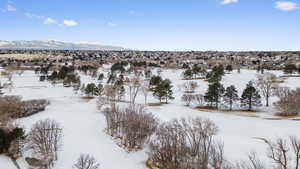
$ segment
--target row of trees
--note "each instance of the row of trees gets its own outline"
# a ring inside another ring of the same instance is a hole
[[[207,72],[207,70],[202,66],[200,66],[196,64],[195,64],[191,67],[187,67],[187,69],[183,72],[182,76],[186,79],[190,79],[203,78],[205,77],[208,78],[216,76],[216,74],[214,73],[220,74],[218,73],[224,74],[225,72],[224,70],[228,71],[226,72],[231,72],[233,69],[232,65],[227,65],[224,69],[223,65],[214,66],[211,72]]]
[[[193,95],[195,94],[184,94],[181,99],[185,102],[187,106],[190,105],[191,102],[196,101],[200,107],[205,101],[210,107],[219,108],[220,103],[232,110],[234,105],[240,100],[240,106],[251,110],[255,107],[261,106],[261,93],[265,99],[266,104],[267,108],[269,105],[269,101],[270,97],[275,95],[275,94],[278,89],[278,82],[279,80],[277,76],[271,73],[267,73],[259,75],[258,74],[255,82],[250,81],[247,85],[242,94],[240,98],[238,95],[238,92],[235,86],[231,85],[225,89],[221,82],[222,77],[224,73],[222,66],[214,67],[210,73],[209,71],[209,80],[208,78],[209,84],[208,89],[204,96],[202,96],[199,94]],[[193,93],[198,86],[195,82],[186,82],[183,86],[187,93]]]
[[[239,101],[240,101],[240,106],[246,108],[250,111],[251,111],[253,107],[257,107],[261,105],[260,95],[259,94],[255,87],[254,87],[252,82],[249,82],[242,95],[241,98],[238,95],[238,93],[236,87],[232,85],[228,87],[225,89],[222,84],[218,83],[216,83],[210,84],[208,90],[205,95],[199,94],[183,94],[181,98],[185,103],[187,107],[188,106],[193,102],[194,102],[199,106],[204,106],[202,105],[207,104],[211,107],[218,109],[220,104],[232,110],[234,105]]]
[[[233,106],[237,101],[240,101],[241,105],[241,107],[245,107],[246,108],[250,111],[253,107],[257,107],[261,106],[261,97],[258,91],[255,87],[253,83],[253,82],[250,81],[247,85],[243,92],[241,96],[241,98],[239,98],[238,93],[235,86],[231,85],[225,89],[221,83],[219,82],[214,82],[210,84],[209,85],[207,92],[205,94],[204,98],[207,103],[212,107],[219,108],[219,103],[222,102],[226,105],[230,107],[231,111]]]

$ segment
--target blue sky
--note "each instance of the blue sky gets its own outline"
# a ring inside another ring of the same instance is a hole
[[[90,42],[99,42],[105,44],[122,46],[127,48],[145,50],[300,50],[300,0],[180,0],[0,0],[0,40],[57,40],[77,42],[79,41]]]

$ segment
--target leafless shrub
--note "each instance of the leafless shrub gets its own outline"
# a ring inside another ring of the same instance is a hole
[[[264,163],[258,158],[256,153],[255,152],[251,152],[248,156],[248,160],[246,161],[242,161],[237,163],[233,168],[236,169],[267,169]]]
[[[97,99],[96,103],[97,105],[97,109],[101,111],[104,106],[110,103],[109,102],[106,98],[105,98],[101,96],[100,95]]]
[[[99,169],[100,167],[100,166],[96,161],[94,157],[90,155],[87,155],[81,154],[77,161],[73,166],[73,169]]]
[[[151,161],[157,166],[161,168],[170,169],[206,169],[215,167],[219,169],[224,169],[229,167],[224,157],[223,148],[223,144],[218,143],[214,141],[214,137],[217,133],[218,129],[216,125],[212,121],[199,118],[187,120],[183,119],[161,124],[158,128],[156,133],[156,137],[151,141],[150,148],[149,156]]]
[[[221,142],[216,142],[215,141],[214,146],[211,147],[211,151],[209,156],[210,158],[210,166],[215,169],[228,169],[230,166],[229,162],[225,159],[224,150],[224,144]]]
[[[274,90],[274,95],[278,97],[278,98],[282,98],[286,97],[291,93],[291,89],[287,87],[279,87]]]
[[[4,70],[6,71],[2,71],[1,74],[3,76],[7,78],[10,83],[12,83],[12,80],[14,72],[13,70]]]
[[[117,92],[116,87],[115,89],[113,85],[105,85],[104,88],[104,96],[106,96],[107,100],[112,101],[116,101],[117,99]]]
[[[186,103],[185,104],[186,106],[190,106],[191,102],[195,100],[195,96],[191,94],[183,94],[181,98],[182,101]]]
[[[285,90],[281,91],[281,93],[280,95],[282,96],[279,101],[274,103],[275,106],[279,112],[278,111],[278,115],[285,116],[291,116],[298,115],[300,111],[300,88],[297,89],[292,91]]]
[[[184,92],[190,93],[194,93],[197,88],[199,87],[197,82],[190,81],[188,82],[187,82],[183,84]]]
[[[62,129],[60,125],[60,124],[55,121],[47,119],[48,120],[39,121],[33,125],[33,126],[27,137],[28,147],[30,149],[34,152],[36,156],[46,162],[48,168],[52,168],[54,164],[54,163],[58,158],[57,152],[59,151],[62,145],[61,143],[62,133]]]
[[[21,99],[20,97],[14,96],[2,96],[4,97],[0,97],[0,127],[3,128],[12,120],[12,115],[13,115],[20,111]]]
[[[3,120],[10,118],[13,118],[11,119],[26,117],[39,112],[45,110],[46,106],[49,105],[49,101],[43,99],[39,100],[35,100],[21,101],[21,98],[17,96],[2,96],[4,97],[0,97],[0,121]]]
[[[155,131],[157,125],[157,121],[152,114],[146,113],[144,107],[140,106],[135,106],[135,105],[125,109],[121,109],[118,107],[106,108],[105,115],[107,124],[106,131],[112,136],[116,138],[120,138],[123,145],[129,150],[136,149],[140,149]]]
[[[204,95],[200,94],[198,94],[194,95],[195,99],[194,100],[198,106],[202,106],[205,102]]]
[[[20,113],[19,111],[16,115],[16,118],[27,117],[34,114],[45,110],[46,106],[47,106],[51,103],[49,101],[44,99],[39,99],[41,100],[34,100],[22,101],[20,109]]]

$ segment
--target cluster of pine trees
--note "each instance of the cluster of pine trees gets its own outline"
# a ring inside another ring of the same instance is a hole
[[[287,64],[286,66],[285,64],[284,70],[283,68],[284,73],[289,74],[293,74],[291,73],[298,72],[300,75],[300,66],[297,67],[295,64]]]
[[[233,85],[230,86],[225,89],[223,85],[221,84],[222,76],[225,74],[223,66],[215,66],[209,74],[208,78],[209,84],[207,92],[205,94],[204,98],[206,102],[208,102],[210,107],[213,107],[217,109],[219,108],[220,103],[225,103],[229,108],[231,110],[233,109],[233,105],[238,101],[240,101],[240,103],[241,107],[246,108],[250,111],[254,108],[252,107],[257,107],[261,106],[261,97],[258,90],[255,87],[252,81],[249,82],[243,92],[241,97],[238,96],[238,92],[235,86]]]
[[[174,99],[173,94],[172,87],[173,87],[170,80],[168,79],[163,79],[159,76],[152,76],[152,78],[150,80],[150,88],[153,92],[153,96],[159,100],[161,104],[164,100],[166,104],[167,103],[170,99]]]
[[[207,73],[206,69],[205,69],[200,66],[196,64],[191,67],[188,66],[186,70],[183,73],[183,77],[186,79],[193,79],[201,77],[205,77],[205,76]]]

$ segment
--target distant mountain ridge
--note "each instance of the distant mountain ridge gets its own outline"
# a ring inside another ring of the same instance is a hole
[[[0,40],[0,49],[46,49],[65,50],[124,50],[125,48],[117,46],[104,45],[99,43],[81,42],[67,42],[51,40],[38,40],[26,41],[22,40],[16,41],[10,41]]]

